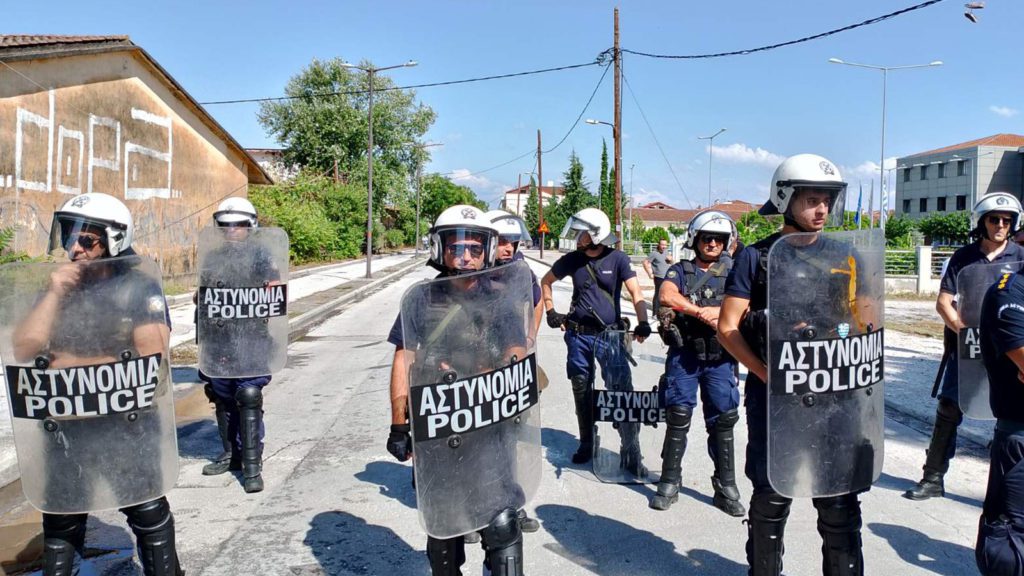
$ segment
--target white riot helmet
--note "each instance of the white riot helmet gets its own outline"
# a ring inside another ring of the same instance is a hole
[[[777,167],[770,184],[770,195],[768,200],[759,210],[760,215],[770,215],[781,214],[788,217],[787,211],[793,197],[800,188],[811,188],[828,190],[831,196],[829,211],[830,217],[834,217],[837,213],[832,209],[836,206],[844,206],[846,185],[837,167],[826,158],[813,154],[797,154],[786,159]]]
[[[604,212],[597,208],[585,208],[570,216],[561,233],[561,238],[576,242],[583,232],[588,232],[594,245],[603,244],[610,246],[614,246],[616,238],[612,231],[610,220]]]
[[[972,210],[970,223],[972,232],[984,237],[986,233],[982,223],[984,216],[990,212],[1005,212],[1011,214],[1013,218],[1009,232],[1011,236],[1017,231],[1021,223],[1022,207],[1020,201],[1010,193],[1004,192],[995,192],[984,195],[975,205]]]
[[[506,240],[516,245],[518,251],[519,244],[524,242],[528,244],[531,239],[526,224],[521,218],[503,210],[495,210],[487,211],[484,216],[492,222],[498,230],[500,239]]]
[[[482,245],[483,268],[493,267],[496,251],[499,231],[482,210],[473,206],[465,205],[455,205],[445,210],[440,214],[429,232],[429,265],[441,271],[454,273],[475,271],[475,269],[449,269],[444,262],[444,253],[450,245],[455,245],[466,239],[474,239]]]
[[[118,199],[104,193],[86,193],[70,199],[53,215],[49,253],[61,248],[70,254],[72,242],[79,241],[79,233],[86,228],[95,228],[102,231],[102,241],[110,257],[117,256],[130,248],[133,235],[133,218],[127,206]]]
[[[215,224],[219,226],[236,226],[240,225],[252,227],[257,227],[257,213],[255,208],[249,200],[239,197],[231,197],[221,202],[213,216]]]
[[[683,247],[696,250],[696,237],[701,233],[723,234],[729,236],[723,247],[727,251],[737,236],[736,226],[733,220],[725,213],[717,210],[706,210],[698,214],[690,221]]]

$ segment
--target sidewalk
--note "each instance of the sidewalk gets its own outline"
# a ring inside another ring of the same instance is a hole
[[[290,277],[288,283],[289,325],[291,332],[301,331],[331,315],[340,305],[387,280],[390,275],[414,266],[415,255],[411,250],[397,254],[375,257],[372,262],[374,279],[365,279],[365,259],[295,271]],[[4,415],[0,420],[0,489],[17,480],[20,476],[8,407],[6,386],[0,386],[0,410]],[[170,343],[172,349],[181,345],[192,346],[195,340],[194,307],[189,294],[168,298],[172,329]],[[172,370],[176,407],[187,399],[199,386],[194,366],[174,366]]]

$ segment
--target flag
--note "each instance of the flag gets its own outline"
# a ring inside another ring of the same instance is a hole
[[[861,229],[862,223],[862,203],[863,187],[861,182],[859,188],[858,198],[855,218],[858,230]]]
[[[874,212],[873,208],[874,202],[874,190],[873,181],[872,179],[869,195],[868,211],[869,221],[869,228],[874,228]]]
[[[882,171],[882,180],[880,194],[881,205],[880,224],[880,228],[884,230],[886,224],[888,204],[888,179],[885,175],[884,168]]]

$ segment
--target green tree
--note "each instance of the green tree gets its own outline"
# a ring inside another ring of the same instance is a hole
[[[915,222],[904,216],[898,216],[887,220],[885,229],[886,245],[891,248],[908,249],[913,247],[913,242],[912,233],[915,229]]]
[[[524,219],[530,234],[535,237],[539,238],[539,229],[540,225],[539,210],[539,200],[537,187],[535,179],[531,176],[529,186],[529,192],[524,211]]]
[[[645,244],[653,244],[659,242],[660,240],[664,240],[668,241],[670,238],[668,230],[660,226],[656,226],[645,230],[642,236],[642,242]]]
[[[767,218],[761,215],[755,210],[745,214],[736,222],[737,230],[741,240],[746,246],[754,243],[769,236],[778,230],[780,226],[780,216],[774,216]]]
[[[687,227],[679,226],[674,224],[669,226],[667,230],[672,236],[677,237],[681,237],[687,233]]]
[[[932,244],[937,243],[947,245],[963,245],[970,242],[970,216],[968,211],[960,211],[951,213],[936,213],[917,221],[917,228],[925,237],[926,242]]]
[[[630,238],[633,240],[639,240],[642,238],[645,228],[642,218],[638,215],[634,214],[634,215],[630,224]]]
[[[596,199],[589,191],[588,185],[583,175],[584,168],[574,150],[570,156],[568,169],[564,172],[561,184],[563,188],[563,196],[558,205],[558,209],[566,219],[583,208],[597,206]]]
[[[456,184],[447,178],[436,173],[424,176],[421,195],[421,218],[432,223],[445,209],[458,204],[466,204],[476,206],[486,211],[488,204],[478,198],[472,189]]]

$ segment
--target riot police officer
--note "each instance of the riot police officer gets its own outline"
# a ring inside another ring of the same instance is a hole
[[[726,285],[726,293],[718,320],[718,339],[729,353],[748,368],[745,392],[748,438],[745,471],[753,486],[748,521],[747,558],[752,576],[777,576],[782,572],[783,537],[792,499],[779,493],[769,476],[768,443],[769,436],[767,342],[769,334],[765,315],[769,304],[769,250],[789,234],[822,232],[832,210],[841,204],[846,185],[835,166],[825,158],[811,154],[801,154],[785,159],[774,173],[770,186],[770,198],[759,211],[764,215],[782,214],[784,223],[782,230],[738,253]],[[823,540],[822,573],[829,576],[862,575],[861,513],[858,495],[856,491],[837,496],[812,498],[818,514],[818,528]],[[814,325],[823,330],[825,325],[850,327],[848,314],[852,313],[870,327],[876,312],[870,299],[860,298],[860,284],[847,290],[847,281],[852,278],[854,264],[845,276],[837,276],[824,285],[824,294],[793,293],[784,295],[791,300],[776,307],[805,314],[804,319],[776,317],[774,301],[771,321],[809,334]],[[798,240],[795,246],[809,260],[790,264],[800,268],[799,275],[828,277],[835,253],[847,257],[846,247],[819,235],[808,234],[809,238]],[[857,290],[856,311],[848,303],[854,300],[853,290]]]
[[[247,494],[263,491],[262,460],[265,433],[262,389],[271,382],[271,374],[239,378],[209,377],[201,372],[200,376],[207,381],[206,394],[214,403],[218,429],[227,451],[202,469],[203,475],[218,475],[233,471],[243,471],[243,488]],[[251,276],[261,284],[265,279],[276,283],[280,278],[279,266],[261,245],[245,244],[249,231],[258,225],[256,209],[249,200],[239,197],[232,197],[221,202],[213,216],[214,225],[224,230],[226,242],[205,259],[218,268],[238,263],[242,275]],[[234,351],[237,347],[235,342],[210,342],[200,341],[201,349],[217,351],[224,350]],[[262,338],[225,332],[221,337],[227,339],[252,338],[251,346],[256,347],[256,342],[267,340],[266,333]],[[200,270],[200,286],[210,283],[202,276],[210,274],[211,270]],[[266,356],[264,350],[257,356]]]
[[[1019,273],[1005,273],[986,293],[982,307],[980,341],[989,383],[991,409],[997,420],[990,455],[990,472],[976,546],[976,558],[979,571],[986,576],[1024,576],[1024,507],[1024,471],[1019,465],[1024,459],[1024,385],[1021,378],[1024,373],[1024,277]]]
[[[957,250],[951,258],[942,279],[936,309],[945,324],[946,341],[953,341],[965,326],[954,300],[959,292],[957,278],[963,269],[974,264],[1009,263],[1024,260],[1024,249],[1011,240],[1020,223],[1021,205],[1017,198],[1004,192],[985,195],[974,206],[971,216],[971,236],[975,241]],[[955,346],[946,346],[942,382],[938,392],[938,403],[936,417],[924,465],[922,478],[915,486],[904,493],[905,497],[912,500],[923,500],[944,495],[944,476],[955,453],[957,429],[963,418],[959,397],[957,350]]]
[[[35,358],[35,366],[54,369],[154,359],[166,366],[170,323],[155,263],[148,272],[132,250],[133,222],[129,209],[115,197],[100,193],[88,193],[71,198],[53,216],[50,251],[63,249],[71,261],[51,272],[48,287],[13,333],[15,362]],[[172,576],[182,574],[175,548],[174,521],[166,496],[152,497],[171,489],[177,473],[176,454],[170,456],[171,467],[164,466],[165,450],[173,450],[175,433],[169,379],[162,377],[150,404],[122,413],[43,420],[41,428],[55,436],[39,443],[46,451],[35,455],[34,467],[46,470],[41,493],[28,498],[43,511],[44,576],[69,576],[74,573],[75,553],[84,554],[87,516],[86,512],[119,506],[136,537],[139,556],[146,576]],[[129,451],[128,462],[102,463],[107,457]],[[57,438],[57,447],[50,448],[49,441]],[[91,399],[79,398],[86,405]]]
[[[565,330],[564,339],[568,348],[567,375],[571,382],[579,431],[580,444],[572,459],[572,463],[586,463],[593,458],[593,418],[591,400],[595,377],[595,361],[600,364],[602,359],[595,349],[595,342],[603,331],[622,328],[620,303],[622,286],[628,291],[636,312],[638,323],[633,333],[640,342],[651,334],[646,305],[628,256],[613,247],[616,241],[609,218],[598,208],[585,208],[570,217],[561,235],[576,242],[577,250],[559,258],[541,280],[541,285],[548,326]],[[557,313],[554,308],[552,284],[567,276],[571,277],[573,285],[572,300],[567,314]],[[629,458],[622,464],[638,476],[643,476],[639,453],[623,452]]]
[[[735,461],[733,429],[738,419],[739,392],[735,374],[736,362],[719,344],[716,334],[718,313],[725,291],[725,281],[733,265],[728,249],[736,237],[735,224],[724,212],[709,210],[696,215],[689,224],[685,246],[695,252],[695,257],[670,266],[659,293],[661,304],[661,334],[669,349],[665,365],[664,404],[666,408],[667,428],[662,453],[662,471],[656,494],[650,502],[651,509],[666,510],[677,500],[681,479],[681,461],[686,448],[688,433],[699,387],[704,405],[704,416],[708,439],[708,450],[715,465],[715,472],[711,479],[714,490],[713,505],[732,516],[743,516],[745,512],[735,480]]]
[[[503,210],[492,210],[485,214],[499,231],[498,244],[495,261],[496,265],[504,265],[514,261],[523,261],[525,257],[520,250],[521,246],[531,240],[525,224],[522,219]],[[543,307],[541,303],[541,289],[536,277],[531,271],[533,282],[533,294],[535,310],[534,332],[539,327],[543,313]]]
[[[471,518],[484,512],[491,514],[480,534],[489,573],[502,576],[522,576],[523,570],[521,511],[529,495],[515,479],[529,466],[517,461],[517,454],[532,454],[539,464],[539,429],[535,430],[536,449],[528,448],[521,438],[509,437],[521,422],[455,434],[458,441],[417,436],[414,448],[412,435],[419,412],[410,413],[415,390],[448,374],[487,371],[495,358],[500,363],[527,356],[526,319],[533,317],[528,276],[523,264],[511,263],[500,268],[507,273],[521,272],[507,282],[502,274],[474,274],[494,265],[499,231],[484,213],[473,206],[457,205],[442,211],[430,231],[429,265],[441,272],[433,282],[410,289],[405,298],[413,300],[397,318],[387,340],[396,346],[391,376],[391,427],[386,449],[399,461],[406,461],[414,454],[418,479],[421,467],[435,475],[430,483],[417,479],[418,506],[428,532],[427,553],[433,576],[455,576],[461,574],[460,567],[465,562],[464,535],[477,531]],[[515,311],[508,301],[521,302],[531,310]],[[449,535],[454,529],[456,536],[434,537],[432,527]],[[457,449],[457,464],[444,462]],[[529,415],[524,415],[521,424],[532,424]],[[452,528],[467,525],[469,529]]]

